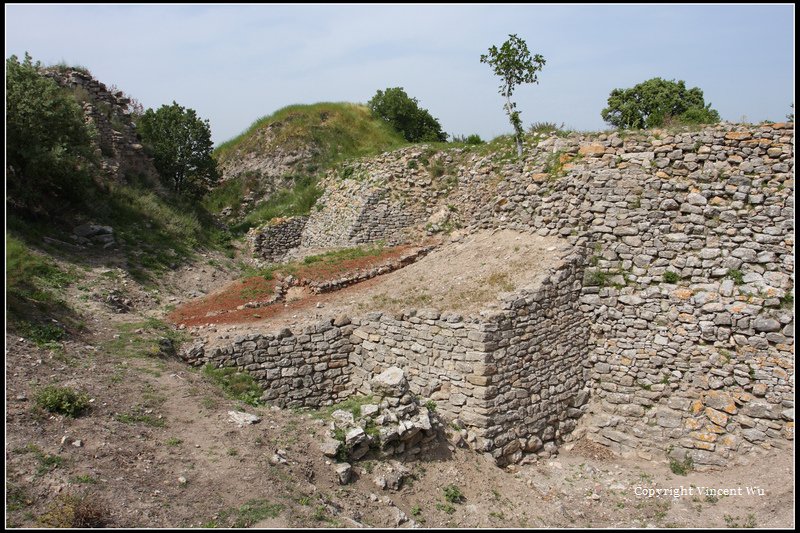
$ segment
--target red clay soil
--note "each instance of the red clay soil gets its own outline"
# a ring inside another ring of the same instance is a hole
[[[182,324],[188,327],[211,324],[231,324],[257,322],[294,309],[300,309],[313,305],[327,295],[316,295],[290,302],[281,301],[258,308],[236,309],[242,305],[252,301],[267,300],[273,293],[276,281],[259,276],[255,276],[242,279],[234,282],[218,292],[189,302],[177,308],[167,316],[167,320],[178,325]],[[388,263],[416,247],[409,245],[405,245],[386,249],[379,255],[350,259],[334,263],[314,263],[310,265],[301,265],[291,270],[291,274],[297,278],[318,282],[335,280],[355,272]],[[279,269],[275,275],[281,275]]]

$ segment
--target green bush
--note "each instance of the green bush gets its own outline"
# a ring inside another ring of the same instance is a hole
[[[26,53],[24,61],[20,63],[17,57],[12,55],[6,62],[6,135],[7,195],[9,206],[29,212],[47,213],[52,217],[52,210],[63,209],[66,204],[79,202],[82,188],[89,182],[89,168],[93,166],[92,132],[85,123],[82,110],[70,91],[59,87],[55,81],[44,76],[40,61],[33,64],[31,56]]]
[[[40,407],[50,412],[61,414],[71,417],[77,417],[89,407],[89,397],[84,393],[79,393],[72,389],[67,387],[47,386],[38,392],[35,397],[35,403]]]
[[[153,153],[155,166],[164,182],[177,193],[193,197],[202,197],[219,179],[216,162],[212,155],[211,129],[208,120],[201,120],[193,109],[182,107],[174,101],[172,105],[163,105],[156,111],[149,109],[138,119],[136,127],[144,143]]]
[[[680,278],[679,274],[676,273],[672,271],[665,271],[663,274],[663,278],[664,282],[669,283],[673,283],[673,284],[678,282]]]
[[[602,110],[601,115],[604,120],[615,127],[629,129],[639,129],[659,127],[670,124],[707,124],[719,122],[720,117],[718,112],[705,103],[702,89],[696,88],[687,89],[683,80],[677,82],[654,78],[627,89],[613,89],[608,99],[608,107]]]
[[[444,495],[446,500],[451,503],[460,503],[465,499],[463,494],[457,486],[453,484],[451,484],[443,488]]]
[[[419,107],[417,99],[409,97],[401,86],[394,88],[388,88],[384,91],[378,90],[376,94],[367,104],[373,114],[385,121],[402,134],[408,142],[446,142],[447,134],[442,131],[440,123],[425,109]]]

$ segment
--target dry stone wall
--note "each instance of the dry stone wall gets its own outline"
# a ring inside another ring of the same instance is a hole
[[[262,226],[251,229],[247,234],[247,238],[252,255],[271,263],[279,262],[292,250],[299,247],[303,230],[308,220],[307,216],[299,216],[283,219],[275,219]]]
[[[185,360],[195,366],[210,364],[218,368],[233,368],[250,374],[259,382],[264,390],[262,398],[282,407],[317,407],[346,399],[352,393],[348,388],[348,355],[351,350],[350,336],[354,328],[346,318],[337,321],[325,320],[309,326],[296,334],[287,329],[271,334],[253,334],[236,337],[232,343],[224,346],[206,349],[202,344],[196,344],[181,354]]]
[[[50,69],[45,71],[45,75],[53,79],[61,86],[73,89],[79,99],[83,101],[83,108],[86,121],[97,130],[97,150],[101,163],[101,168],[115,181],[126,181],[131,175],[147,179],[154,186],[159,187],[158,175],[151,158],[146,154],[131,120],[130,113],[131,100],[120,91],[112,93],[105,85],[83,71],[71,69],[67,70]]]
[[[540,234],[560,235],[590,252],[592,267],[584,283],[582,307],[592,323],[592,346],[588,364],[592,386],[591,416],[584,419],[581,432],[621,453],[641,453],[646,456],[659,449],[692,457],[697,465],[721,465],[762,448],[790,446],[794,431],[794,314],[792,305],[794,264],[794,137],[790,124],[755,126],[725,125],[697,132],[653,134],[626,139],[614,134],[590,138],[550,139],[538,145],[565,159],[564,174],[554,179],[520,169],[507,173],[493,204],[479,215],[476,225],[535,228]]]

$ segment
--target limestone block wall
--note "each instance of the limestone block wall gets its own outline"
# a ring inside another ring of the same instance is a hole
[[[301,236],[308,220],[308,216],[298,216],[284,219],[276,219],[262,226],[250,230],[247,235],[247,239],[252,255],[271,263],[278,262],[284,258],[288,252],[300,245]]]
[[[210,364],[218,368],[234,368],[241,372],[249,372],[264,389],[262,398],[282,407],[318,407],[346,399],[351,393],[348,387],[349,378],[348,355],[352,348],[350,338],[353,328],[347,321],[324,320],[307,327],[296,334],[287,329],[274,333],[253,334],[237,337],[231,344],[207,349],[201,345],[192,347],[181,354],[186,361],[196,366]]]

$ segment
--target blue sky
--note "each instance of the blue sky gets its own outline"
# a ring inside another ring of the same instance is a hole
[[[725,121],[784,120],[794,99],[794,8],[793,4],[693,6],[561,5],[397,5],[393,6],[263,5],[129,5],[6,5],[6,57],[28,53],[45,64],[64,62],[86,66],[102,82],[115,85],[150,108],[177,101],[210,121],[216,144],[239,134],[255,120],[289,104],[328,101],[367,102],[378,89],[401,86],[435,116],[449,134],[478,134],[487,139],[511,130],[497,92],[498,81],[479,57],[492,45],[500,45],[511,33],[525,39],[532,53],[541,53],[547,61],[536,85],[523,85],[514,93],[525,126],[537,121],[548,121],[583,130],[605,129],[600,113],[612,88],[627,88],[653,77],[685,80],[688,87],[699,87]]]

